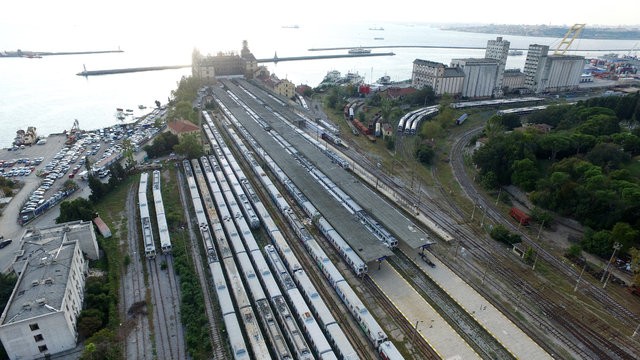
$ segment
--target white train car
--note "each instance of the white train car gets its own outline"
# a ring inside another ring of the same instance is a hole
[[[216,236],[216,241],[220,250],[222,262],[226,271],[231,290],[237,307],[239,316],[243,323],[253,354],[252,358],[259,359],[271,359],[271,354],[266,341],[258,323],[257,318],[248,294],[243,282],[243,277],[236,264],[231,250],[225,238]],[[199,181],[204,182],[205,179],[197,159],[192,160],[193,171]],[[201,184],[202,191],[207,188],[205,184]]]
[[[153,234],[152,227],[148,205],[147,196],[148,180],[149,174],[145,172],[141,174],[138,193],[139,208],[142,232],[144,246],[145,248],[145,256],[149,259],[155,258],[156,254],[156,249]]]
[[[199,221],[199,227],[207,254],[207,259],[221,313],[230,344],[233,356],[235,360],[249,360],[250,356],[248,351],[242,334],[242,330],[235,311],[234,304],[231,298],[225,277],[216,251],[213,245],[211,233],[206,221],[203,222]],[[184,160],[183,165],[187,179],[194,183],[194,178],[192,170],[188,160]],[[192,197],[193,204],[202,207],[200,198],[196,191],[196,197]]]
[[[327,338],[336,350],[336,354],[343,359],[357,359],[358,357],[356,352],[325,303],[317,292],[315,287],[304,270],[301,269],[293,273],[293,277],[298,287],[309,304],[311,309],[324,330]]]
[[[164,254],[170,253],[172,249],[171,241],[168,227],[166,219],[164,206],[162,196],[161,190],[161,186],[160,171],[156,170],[153,173],[153,194],[156,213],[156,218],[158,226],[159,237],[160,239],[161,249]]]
[[[270,263],[275,276],[278,278],[288,298],[293,310],[309,341],[310,346],[314,348],[316,355],[321,358],[326,355],[328,359],[331,354],[335,354],[319,325],[294,282],[273,246],[269,245],[265,247],[267,263]]]
[[[315,241],[306,241],[305,246],[336,291],[340,296],[341,300],[345,303],[361,326],[376,349],[382,352],[381,346],[388,342],[386,334],[375,320],[368,312],[353,290],[351,289],[337,269],[326,256],[322,250]],[[237,121],[232,115],[229,118],[238,128],[243,135],[254,148],[255,153],[261,155],[261,150],[257,145],[250,135]],[[251,156],[248,151],[244,151],[243,153],[248,162],[252,164],[252,168],[254,172],[261,180],[266,177],[263,170]],[[269,157],[262,158],[273,171],[277,166]],[[286,218],[296,218],[295,214],[292,214]],[[257,214],[261,214],[260,208]],[[388,347],[394,347],[391,343]],[[330,356],[335,356],[335,354],[331,354]]]
[[[381,359],[386,360],[404,360],[403,356],[391,341],[384,341],[378,349]]]

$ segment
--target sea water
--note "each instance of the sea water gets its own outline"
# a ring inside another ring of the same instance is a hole
[[[116,108],[131,109],[134,113],[127,118],[138,117],[149,111],[156,101],[167,102],[181,77],[190,75],[191,68],[88,77],[77,76],[85,67],[90,70],[167,65],[190,64],[192,51],[197,47],[202,54],[215,54],[220,51],[239,53],[243,40],[247,40],[249,48],[258,59],[278,57],[332,54],[346,54],[348,50],[320,51],[309,51],[310,48],[333,47],[357,47],[403,45],[428,45],[484,47],[488,41],[502,35],[445,31],[426,24],[400,23],[377,23],[385,30],[370,30],[370,24],[346,22],[341,24],[321,25],[298,24],[299,28],[285,28],[280,25],[272,25],[222,34],[216,31],[195,33],[192,38],[160,38],[145,34],[131,34],[121,44],[113,45],[103,39],[93,42],[89,39],[83,39],[79,47],[77,37],[67,37],[56,44],[41,44],[30,42],[21,50],[42,51],[103,50],[120,48],[125,52],[103,54],[52,56],[34,59],[24,58],[0,58],[0,147],[5,148],[11,145],[17,130],[35,126],[39,135],[46,135],[70,129],[77,118],[81,129],[95,129],[117,124]],[[483,49],[410,48],[372,49],[372,52],[395,52],[394,56],[265,63],[270,71],[297,84],[318,85],[329,70],[358,72],[369,84],[386,75],[393,81],[411,79],[412,63],[417,58],[449,64],[452,58],[484,57]],[[598,49],[631,49],[636,41],[579,40],[572,46],[585,50],[576,53],[587,56],[603,55]],[[526,48],[532,43],[556,46],[560,39],[513,36],[502,36],[511,42],[511,48]],[[522,56],[508,57],[507,68],[523,68],[527,52]],[[146,106],[146,110],[139,110],[138,105]],[[15,51],[15,47],[0,50]]]

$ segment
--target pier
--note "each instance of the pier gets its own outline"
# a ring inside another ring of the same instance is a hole
[[[112,69],[96,70],[85,70],[75,75],[88,77],[89,76],[108,75],[137,72],[154,71],[162,70],[177,69],[191,67],[191,65],[170,65],[168,66],[139,67],[129,68]]]
[[[277,54],[272,58],[257,59],[257,63],[266,63],[271,62],[276,63],[286,61],[317,60],[325,59],[344,58],[369,57],[378,56],[393,56],[396,54],[392,52],[387,52],[385,53],[351,54],[341,54],[327,55],[307,56],[285,57],[278,57]],[[75,75],[88,77],[89,76],[108,75],[139,72],[164,70],[186,68],[191,67],[191,65],[171,65],[167,66],[140,67],[128,68],[95,70],[85,70]]]
[[[83,55],[94,54],[117,53],[121,53],[125,51],[118,49],[116,50],[105,50],[83,51],[77,51],[55,52],[51,52],[29,51],[24,50],[12,51],[8,51],[0,52],[0,58],[5,57],[36,57],[49,56],[72,55]]]
[[[257,63],[262,63],[271,62],[276,63],[286,61],[314,60],[328,59],[343,58],[368,57],[377,56],[393,56],[396,54],[392,52],[387,52],[385,53],[378,53],[356,54],[341,54],[325,55],[307,56],[285,57],[278,57],[277,54],[272,58],[264,59],[257,59]],[[350,48],[344,48],[347,49],[352,49]]]

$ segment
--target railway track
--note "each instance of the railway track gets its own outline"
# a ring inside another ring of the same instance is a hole
[[[171,313],[166,311],[167,307],[172,305],[166,304],[161,289],[160,272],[162,272],[160,262],[155,259],[149,259],[147,263],[149,271],[150,282],[154,315],[153,320],[155,332],[156,353],[159,359],[168,359],[179,358],[178,349],[175,349],[171,336],[169,325],[171,321]]]
[[[131,258],[131,262],[124,271],[123,278],[123,284],[121,294],[121,303],[124,304],[124,313],[126,337],[125,346],[125,354],[127,358],[146,359],[152,357],[152,348],[150,342],[150,331],[148,319],[143,309],[128,314],[133,305],[137,303],[146,302],[146,286],[144,280],[144,272],[139,250],[139,239],[137,230],[136,204],[135,200],[136,194],[135,187],[131,187],[127,197],[127,201],[125,207],[130,215],[127,218],[127,229],[129,229],[127,236],[128,244],[128,254]]]
[[[362,279],[362,283],[367,289],[369,294],[373,296],[377,304],[384,309],[386,313],[394,319],[396,324],[401,328],[406,335],[413,339],[412,344],[421,355],[418,359],[440,359],[440,357],[436,351],[428,344],[422,336],[415,336],[416,330],[406,319],[403,315],[388,298],[378,287],[366,273]]]
[[[495,258],[502,251],[489,251],[487,249],[496,248],[496,244],[484,241],[485,233],[472,234],[468,229],[460,228],[459,224],[470,216],[461,209],[444,193],[430,204],[424,204],[419,196],[409,191],[399,193],[405,204],[420,204],[420,210],[458,239],[469,251],[478,263],[503,264],[513,261],[504,257]],[[542,331],[552,334],[570,349],[583,358],[591,358],[604,346],[610,348],[608,358],[618,356],[627,352],[640,353],[636,342],[604,324],[602,326],[608,338],[620,342],[626,350],[603,338],[603,334],[597,332],[592,335],[602,341],[594,341],[581,335],[590,329],[574,317],[576,323],[563,326],[549,322],[553,317],[547,318],[538,314],[543,310],[527,312],[531,319],[540,325]],[[637,316],[621,306],[600,289],[589,283],[582,291],[586,294],[593,290],[593,297],[618,319],[625,319],[633,324]],[[479,201],[485,212],[486,222],[498,223],[504,220],[501,214],[494,209],[485,201],[481,201],[477,192],[471,193],[474,184],[459,182],[468,198]],[[512,285],[509,289],[501,286],[496,287],[500,292],[515,301],[520,301],[519,295],[514,295],[515,283],[520,278],[515,278],[511,269],[503,269],[497,264],[497,271],[502,273],[500,280]],[[476,132],[470,131],[462,137],[466,140],[455,143],[452,153],[452,168],[460,170],[463,165],[463,161],[459,144],[467,142]],[[570,278],[577,278],[578,274],[553,256],[545,252],[544,259]],[[387,175],[376,169],[366,157],[359,156],[358,162],[371,165],[368,167],[388,186],[392,186],[393,182]],[[542,338],[525,327],[524,331],[549,352],[554,352]],[[484,276],[485,270],[468,263],[468,268],[473,269],[478,276]],[[462,277],[467,275],[454,266],[452,270]],[[521,323],[520,319],[503,311],[507,315],[516,323]],[[452,213],[461,217],[457,221],[450,217]],[[542,254],[543,250],[534,243],[533,247]],[[552,303],[558,299],[552,300],[548,296],[543,299]],[[526,312],[530,309],[523,306],[520,310]],[[532,243],[526,234],[522,234],[525,239]],[[480,293],[489,294],[475,286]],[[535,300],[529,299],[529,303],[535,304]],[[438,256],[444,263],[448,262]],[[563,298],[558,293],[557,298]]]
[[[422,271],[419,267],[414,264],[406,254],[400,250],[395,250],[395,257],[388,258],[388,262],[406,279],[410,279],[410,283],[414,288],[462,337],[478,353],[494,359],[514,359],[514,356],[488,332],[468,313],[459,305],[442,289]]]
[[[576,340],[584,345],[564,343],[569,347],[575,350],[575,348],[586,349],[597,354],[603,347],[609,349],[608,358],[616,357],[624,359],[626,355],[640,353],[640,348],[636,342],[600,320],[593,318],[588,326],[580,319],[573,317],[573,322],[561,324],[562,328],[574,335]],[[589,282],[583,282],[579,290],[601,304],[602,309],[618,320],[625,324],[629,328],[633,328],[639,321],[638,316],[621,305],[600,288]],[[519,229],[510,222],[506,221],[512,229],[520,234],[525,242],[536,250],[538,256],[570,279],[577,279],[579,276],[575,269],[567,265],[541,247]],[[478,237],[462,234],[465,238],[465,243],[476,245],[471,253],[483,261],[495,261],[496,252],[488,253],[487,246],[496,245],[478,242]],[[566,307],[562,303],[567,301],[563,295],[550,288],[547,295],[538,294],[538,298],[532,299],[531,303],[538,304],[558,303],[556,309]],[[471,198],[469,191],[475,186],[467,177],[460,158],[458,160],[454,172],[466,194]],[[477,199],[487,211],[486,216],[489,221],[500,223],[504,223],[504,216],[489,203],[479,197]],[[457,154],[461,159],[462,148],[479,129],[469,131],[454,144],[453,154]],[[514,286],[513,274],[500,267],[495,270],[502,273],[503,280],[509,282]],[[594,332],[590,327],[599,322],[601,327],[600,331]],[[585,338],[583,333],[591,333],[593,337]],[[607,338],[602,334],[607,333]],[[553,294],[553,300],[549,294]],[[540,321],[538,317],[533,318]]]
[[[216,315],[220,310],[213,304],[214,299],[211,295],[209,277],[206,276],[207,272],[203,267],[202,257],[200,253],[200,242],[197,236],[194,232],[192,221],[187,221],[190,242],[189,246],[205,299],[204,303],[210,329],[209,333],[213,351],[212,355],[214,360],[226,360],[227,358],[224,349],[225,348],[216,319]],[[189,212],[190,207],[187,201],[187,196],[184,189],[187,184],[183,177],[182,172],[177,172],[178,180],[177,178],[180,197],[186,219],[194,219]]]

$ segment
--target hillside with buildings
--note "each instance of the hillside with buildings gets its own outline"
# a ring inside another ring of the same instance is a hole
[[[565,26],[530,25],[496,24],[490,24],[486,25],[466,25],[446,26],[441,29],[447,30],[467,32],[512,35],[518,36],[549,37],[562,38],[565,34],[567,30]],[[634,27],[593,27],[585,28],[581,35],[582,39],[616,39],[621,40],[640,39],[640,26]]]

